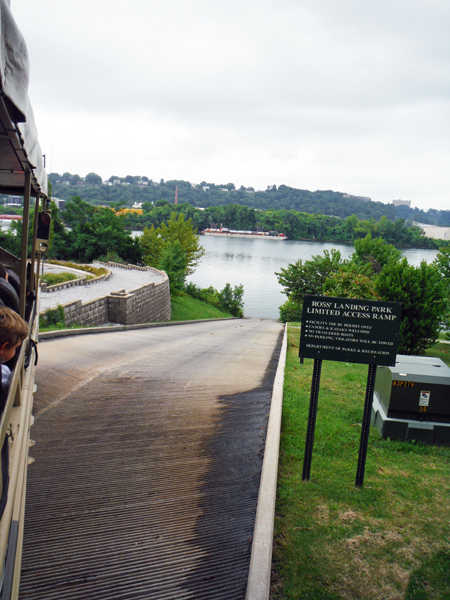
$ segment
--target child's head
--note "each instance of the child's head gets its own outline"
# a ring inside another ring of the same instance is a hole
[[[14,357],[16,349],[27,336],[28,334],[28,325],[16,312],[9,308],[2,306],[0,308],[0,363],[6,363]]]

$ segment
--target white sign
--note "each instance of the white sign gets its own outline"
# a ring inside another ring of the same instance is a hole
[[[419,406],[423,406],[427,407],[429,406],[430,392],[431,391],[421,391],[420,393]]]

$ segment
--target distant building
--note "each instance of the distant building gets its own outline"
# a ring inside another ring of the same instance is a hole
[[[124,215],[129,213],[133,213],[141,215],[143,214],[143,209],[131,208],[123,208],[116,212],[117,215]]]
[[[409,200],[403,200],[399,199],[397,200],[393,200],[392,203],[393,204],[396,206],[406,206],[410,208],[411,208],[411,201]]]
[[[438,240],[450,240],[450,227],[442,227],[422,224],[420,223],[414,223],[422,229],[426,237]]]
[[[23,204],[23,198],[20,196],[10,196],[12,195],[8,196],[8,200],[5,204],[5,206],[12,208],[22,208]]]
[[[210,186],[202,186],[202,190],[205,191],[209,190],[210,188]]]
[[[148,186],[148,181],[141,179],[139,181],[138,179],[137,185],[142,187],[144,186]]]
[[[55,197],[52,197],[52,201],[55,202],[55,203],[59,210],[63,210],[65,206],[65,200],[60,199]]]

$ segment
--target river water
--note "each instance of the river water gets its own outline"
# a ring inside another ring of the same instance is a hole
[[[286,296],[282,293],[283,289],[274,273],[299,259],[308,260],[314,255],[322,254],[325,249],[330,250],[334,248],[340,251],[342,258],[348,258],[354,250],[354,246],[330,243],[294,241],[290,240],[282,241],[240,238],[236,239],[202,236],[201,243],[205,250],[205,254],[194,274],[189,276],[188,280],[203,288],[211,285],[220,290],[229,282],[232,286],[244,284],[244,314],[248,317],[253,317],[279,319],[278,307],[285,302]],[[438,251],[432,250],[409,249],[403,252],[410,264],[417,266],[423,260],[432,262]]]

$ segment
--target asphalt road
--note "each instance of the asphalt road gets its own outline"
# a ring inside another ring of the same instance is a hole
[[[31,434],[37,445],[29,452],[37,461],[29,468],[21,599],[80,599],[123,600],[183,598],[234,600],[244,599],[272,385],[281,341],[282,324],[270,320],[247,319],[164,327],[63,338],[40,343],[35,402],[36,422]]]

